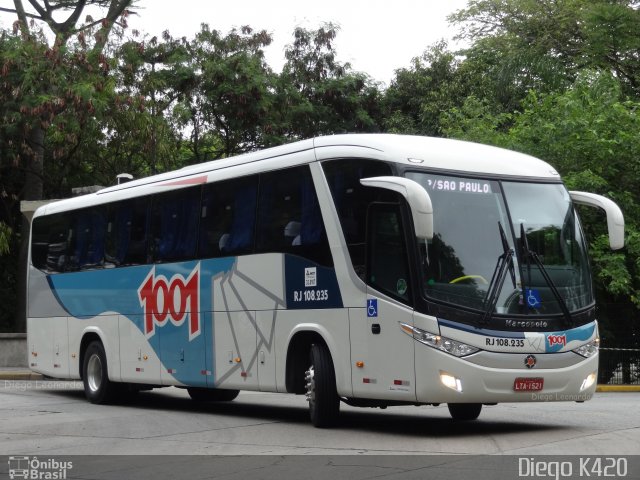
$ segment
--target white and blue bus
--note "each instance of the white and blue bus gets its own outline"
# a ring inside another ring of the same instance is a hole
[[[567,191],[555,169],[541,160],[507,150],[447,139],[375,134],[320,137],[241,156],[209,162],[107,188],[90,195],[50,203],[36,210],[32,225],[28,289],[28,340],[30,369],[55,378],[82,379],[89,402],[112,402],[137,390],[166,386],[183,387],[197,401],[229,401],[241,390],[306,394],[314,426],[328,426],[339,418],[339,403],[367,407],[447,403],[453,419],[475,420],[484,404],[556,400],[587,401],[596,389],[599,337],[587,247],[574,205],[585,204],[605,210],[612,249],[624,246],[624,219],[613,201],[590,193]]]

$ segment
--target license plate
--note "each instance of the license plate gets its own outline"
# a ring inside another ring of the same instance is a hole
[[[544,379],[542,378],[516,378],[514,382],[514,391],[540,391],[543,389]]]

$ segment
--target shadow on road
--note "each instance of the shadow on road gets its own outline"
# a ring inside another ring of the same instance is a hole
[[[465,437],[476,435],[520,433],[566,430],[567,426],[539,423],[533,418],[526,422],[521,415],[517,420],[505,416],[499,420],[483,418],[491,407],[485,407],[478,420],[470,422],[462,422],[451,420],[444,404],[437,409],[428,406],[416,407],[410,414],[405,410],[401,412],[394,412],[393,406],[386,410],[374,409],[355,410],[342,408],[338,425],[334,429],[346,429],[368,433],[413,435],[421,437],[446,438]],[[307,424],[311,427],[306,402],[296,405],[267,405],[256,403],[256,396],[242,395],[232,402],[196,402],[187,397],[180,397],[166,393],[161,389],[151,391],[141,392],[119,403],[119,405],[148,411],[187,412],[221,415],[232,417],[256,419],[271,422],[280,422],[292,424]],[[76,390],[50,390],[51,394],[77,399],[84,401],[84,392]],[[504,409],[504,414],[512,414],[512,410]],[[97,404],[95,408],[103,408]],[[441,416],[446,411],[446,417]]]

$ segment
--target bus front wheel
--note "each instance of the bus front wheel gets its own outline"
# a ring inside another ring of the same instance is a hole
[[[337,394],[335,374],[331,357],[329,351],[324,345],[318,344],[311,345],[310,356],[310,368],[305,372],[306,397],[309,404],[310,418],[313,425],[320,428],[332,426],[336,422],[339,412],[339,407],[340,401]]]
[[[478,403],[449,403],[448,407],[451,417],[455,420],[465,421],[469,421],[477,419],[480,413],[482,408],[482,404]]]
[[[84,355],[83,368],[83,382],[85,394],[87,398],[91,403],[100,404],[108,403],[114,400],[117,394],[118,386],[109,380],[108,375],[106,354],[102,343],[98,341],[93,341],[87,348]]]

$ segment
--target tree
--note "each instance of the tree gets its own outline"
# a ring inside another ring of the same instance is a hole
[[[25,135],[21,156],[25,164],[26,177],[23,198],[29,200],[40,200],[43,195],[43,184],[45,148],[45,135],[51,121],[51,114],[65,108],[67,104],[58,102],[61,94],[76,85],[67,83],[67,78],[59,72],[57,67],[68,64],[69,40],[77,36],[79,46],[87,43],[85,32],[93,34],[93,44],[85,59],[95,64],[101,63],[101,55],[113,27],[121,16],[126,14],[126,10],[134,0],[62,0],[55,2],[47,1],[28,0],[35,13],[28,13],[21,0],[14,0],[14,9],[2,8],[2,11],[16,14],[17,20],[14,25],[14,30],[20,32],[22,43],[21,47],[22,59],[17,55],[7,60],[15,67],[24,68],[24,85],[28,87],[20,100],[23,113],[31,113],[22,119],[22,127]],[[103,18],[96,20],[88,16],[82,25],[80,19],[84,10],[87,6],[107,7],[107,12]],[[47,47],[46,38],[40,27],[42,23],[46,24],[53,36],[53,47]],[[53,18],[61,12],[70,12],[65,21],[58,21]],[[87,84],[79,84],[77,95],[82,96],[87,93]]]
[[[121,111],[125,116],[111,115],[104,119],[109,123],[107,139],[110,146],[118,146],[119,153],[110,148],[114,154],[108,163],[119,166],[120,172],[124,171],[133,173],[137,176],[151,174],[183,166],[178,153],[180,140],[179,127],[172,118],[172,112],[177,103],[191,94],[197,81],[196,74],[192,67],[186,39],[175,39],[165,30],[160,40],[156,37],[139,41],[132,39],[121,45],[115,53],[119,60],[117,72],[119,92],[125,95],[126,108]],[[136,143],[140,144],[137,149],[130,148]],[[124,151],[128,153],[125,157],[121,156]]]
[[[631,0],[471,0],[465,8],[448,17],[452,23],[461,27],[459,37],[473,43],[464,53],[467,60],[484,66],[485,75],[493,80],[495,98],[501,102],[506,112],[519,108],[520,102],[531,88],[541,92],[557,91],[569,87],[582,69],[599,69],[608,70],[619,78],[626,93],[638,95],[640,69],[639,58],[640,38],[637,34],[640,23],[639,1]]]
[[[248,26],[233,30],[225,36],[203,23],[200,31],[188,45],[192,68],[196,73],[196,84],[190,95],[185,96],[180,106],[182,121],[192,129],[191,141],[192,163],[224,157],[259,149],[270,143],[267,139],[271,132],[271,113],[274,99],[273,92],[274,77],[264,58],[263,48],[272,42],[271,36],[265,31],[255,31]]]
[[[279,129],[283,138],[290,139],[309,138],[317,135],[347,132],[364,132],[379,131],[381,122],[380,93],[377,86],[366,74],[353,72],[348,63],[343,64],[337,60],[333,43],[338,33],[338,28],[332,24],[326,24],[315,30],[308,30],[298,27],[294,32],[294,41],[285,50],[286,61],[278,85],[278,109],[280,116]]]
[[[386,130],[393,133],[408,133],[435,136],[441,135],[439,120],[440,113],[460,105],[470,90],[465,83],[465,76],[460,73],[461,64],[454,54],[448,50],[447,44],[442,41],[428,48],[421,57],[413,59],[410,67],[396,70],[394,78],[384,96],[384,122]]]

